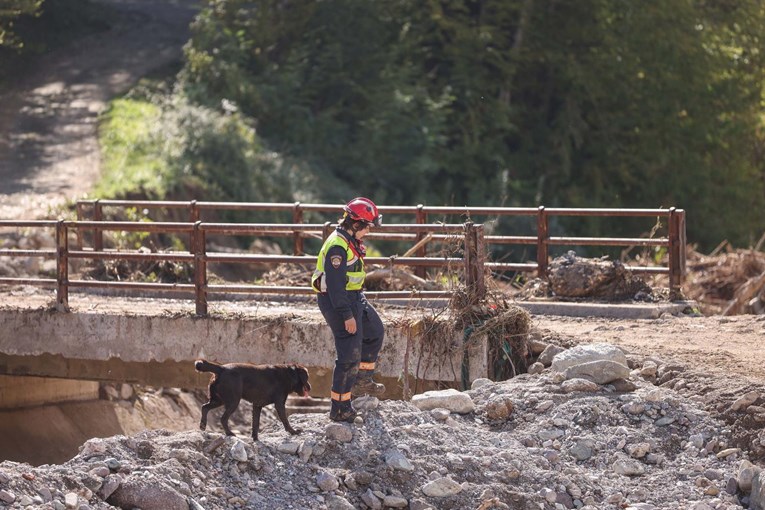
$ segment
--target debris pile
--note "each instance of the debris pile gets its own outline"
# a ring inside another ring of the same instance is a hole
[[[687,275],[683,289],[686,296],[698,302],[706,315],[719,314],[725,315],[746,314],[765,314],[765,253],[756,249],[734,249],[726,244],[728,249],[717,255],[717,250],[708,256],[689,248],[687,252]]]
[[[131,437],[119,436],[88,441],[77,456],[64,464],[35,467],[11,462],[0,463],[0,505],[10,508],[86,509],[129,508],[176,510],[263,508],[358,509],[406,508],[415,509],[573,509],[596,510],[678,508],[699,510],[764,509],[765,474],[749,460],[747,450],[734,446],[731,428],[716,418],[697,401],[682,394],[674,365],[652,358],[639,358],[604,343],[568,349],[536,340],[533,346],[536,361],[531,372],[499,383],[479,378],[469,391],[448,390],[417,395],[409,402],[363,398],[355,401],[363,416],[353,424],[330,423],[324,415],[293,415],[290,422],[303,433],[289,437],[276,422],[263,425],[260,442],[252,442],[244,425],[235,438],[212,432],[146,431]],[[728,412],[760,416],[765,396],[747,393],[731,396],[736,402]],[[765,432],[756,439],[765,445]],[[664,383],[675,380],[675,389]]]

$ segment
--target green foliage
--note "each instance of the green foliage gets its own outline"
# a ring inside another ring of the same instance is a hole
[[[104,174],[95,191],[96,195],[106,197],[123,197],[140,196],[158,199],[199,197],[208,200],[233,201],[282,201],[290,199],[289,173],[284,170],[280,158],[262,147],[251,124],[235,111],[220,113],[204,107],[190,105],[181,98],[156,97],[152,98],[124,98],[112,102],[102,122],[100,136],[104,161]]]
[[[256,4],[243,0],[212,0],[195,22],[181,81],[191,100],[218,111],[224,100],[236,105],[243,119],[257,119],[259,133],[270,145],[311,175],[310,192],[324,200],[341,200],[357,194],[372,195],[379,203],[404,203],[592,207],[682,207],[688,211],[688,239],[712,247],[723,237],[742,245],[765,229],[764,216],[740,212],[764,209],[765,203],[765,166],[762,160],[762,99],[765,11],[758,0],[676,0],[501,1],[439,0],[377,2],[369,0],[265,0]],[[637,223],[562,220],[550,225],[553,233],[636,236]],[[509,223],[499,223],[498,232],[513,228]]]

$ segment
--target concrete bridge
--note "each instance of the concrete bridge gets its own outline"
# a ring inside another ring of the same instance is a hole
[[[222,362],[299,363],[309,368],[315,397],[329,396],[334,358],[334,340],[312,300],[289,305],[248,301],[221,301],[211,303],[209,317],[196,317],[190,300],[111,297],[88,294],[77,295],[69,312],[56,312],[54,293],[39,291],[4,293],[0,302],[0,409],[98,397],[98,382],[134,383],[160,387],[198,388],[206,386],[210,375],[195,372],[192,361],[201,357]],[[405,373],[411,389],[433,387],[436,383],[456,387],[462,383],[462,365],[466,362],[469,381],[488,375],[488,349],[485,337],[471,338],[469,348],[463,349],[463,333],[459,331],[446,335],[423,335],[428,326],[441,325],[439,330],[450,331],[442,310],[378,308],[386,328],[386,340],[379,359],[378,371],[388,389],[386,397],[401,398]],[[636,318],[658,317],[661,313],[680,313],[689,303],[681,302],[650,305],[526,302],[519,304],[534,314]]]
[[[129,299],[88,295],[78,297],[70,312],[56,312],[50,296],[34,295],[7,300],[0,310],[0,375],[41,377],[83,381],[131,382],[154,386],[193,388],[206,386],[210,374],[197,374],[192,361],[201,357],[222,362],[281,363],[299,363],[309,368],[315,396],[328,396],[334,359],[334,342],[330,331],[313,303],[298,303],[292,306],[247,302],[212,303],[210,317],[195,317],[187,301],[160,299]],[[389,389],[389,397],[401,397],[404,373],[408,376],[412,389],[417,378],[420,389],[437,381],[456,386],[460,384],[463,362],[462,333],[458,331],[454,338],[437,338],[433,341],[424,340],[424,319],[433,318],[433,310],[396,310],[390,308],[380,311],[386,326],[386,337],[377,369]],[[47,390],[53,400],[67,397],[66,384],[48,384],[45,392],[38,383],[35,391],[20,387],[14,392],[12,383],[0,381],[0,408],[34,394],[40,400]],[[487,375],[487,351],[485,339],[477,338],[465,352],[470,380]],[[72,396],[82,394],[84,386],[71,387]]]

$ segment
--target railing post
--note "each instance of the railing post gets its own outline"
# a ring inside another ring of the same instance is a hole
[[[59,220],[56,225],[57,267],[57,299],[56,310],[63,312],[69,311],[68,300],[68,242],[67,229],[63,220]]]
[[[190,213],[189,218],[190,218],[190,222],[195,223],[201,220],[200,211],[197,204],[197,200],[191,200],[189,204]]]
[[[296,230],[293,235],[293,255],[303,255],[304,252],[303,239],[302,233]],[[298,224],[303,224],[303,211],[301,207],[301,203],[299,202],[295,202],[293,212],[293,223]]]
[[[472,258],[472,245],[471,241],[473,226],[472,221],[467,221],[464,225],[465,236],[464,241],[463,260],[464,264],[465,280],[466,287],[467,287],[469,293],[473,283]]]
[[[427,213],[423,211],[424,205],[422,204],[417,204],[416,221],[417,224],[427,224]],[[415,275],[421,278],[426,278],[427,274],[427,268],[423,266],[417,266],[415,269]],[[426,244],[417,249],[416,254],[417,257],[427,257],[427,249]],[[416,234],[416,242],[422,241],[426,234],[421,231]]]
[[[98,228],[94,228],[93,232],[94,238],[94,251],[103,251],[103,234],[102,230]],[[94,221],[103,221],[103,212],[102,207],[100,203],[100,199],[96,199],[94,202],[94,215],[93,217]]]
[[[189,204],[189,220],[191,223],[195,223],[201,220],[200,216],[200,212],[198,208],[196,200],[191,200]],[[194,251],[194,235],[193,230],[189,235],[189,251]]]
[[[548,217],[544,206],[538,206],[537,225],[537,277],[545,279],[547,278],[548,263],[548,246],[547,242],[548,238]]]
[[[84,243],[82,229],[77,228],[76,231],[76,245],[78,250],[82,251]],[[81,222],[83,214],[82,209],[83,209],[83,205],[80,201],[76,201],[76,220]]]
[[[206,316],[208,312],[207,294],[206,255],[206,246],[205,232],[201,227],[201,221],[197,221],[194,225],[192,240],[193,251],[194,255],[194,276],[196,309],[196,315],[201,316]]]
[[[471,220],[465,223],[464,259],[465,269],[465,280],[471,302],[475,302],[479,301],[485,297],[485,284],[483,276],[484,263],[483,248],[483,225],[475,225]]]
[[[686,217],[684,209],[678,209],[676,212],[678,219],[679,247],[679,254],[680,272],[679,277],[681,285],[684,281],[686,272],[686,250],[687,246],[686,223]]]
[[[328,238],[331,233],[331,222],[325,222],[322,231],[322,239],[324,242]]]
[[[680,241],[679,216],[674,206],[669,209],[668,224],[668,252],[669,286],[671,300],[676,298],[680,289],[681,279],[680,246]]]
[[[484,224],[479,224],[474,226],[473,241],[475,252],[473,259],[473,269],[475,273],[475,291],[477,299],[482,300],[486,297],[485,272],[484,266],[486,259],[484,237]]]

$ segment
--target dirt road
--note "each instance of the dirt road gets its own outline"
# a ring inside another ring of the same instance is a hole
[[[41,57],[33,64],[31,72],[16,82],[11,90],[0,96],[0,218],[43,218],[50,209],[70,199],[80,197],[89,191],[100,174],[100,156],[97,138],[97,122],[109,99],[127,91],[140,77],[180,59],[182,46],[188,39],[188,27],[196,10],[190,0],[100,0],[110,4],[118,13],[110,29],[86,37]]]
[[[660,358],[666,361],[676,360],[693,370],[701,370],[724,379],[734,377],[765,383],[765,315],[746,315],[727,317],[716,316],[706,317],[670,316],[649,320],[622,320],[595,318],[538,317],[535,321],[542,334],[563,343],[586,343],[605,342],[622,346],[628,351]]]

